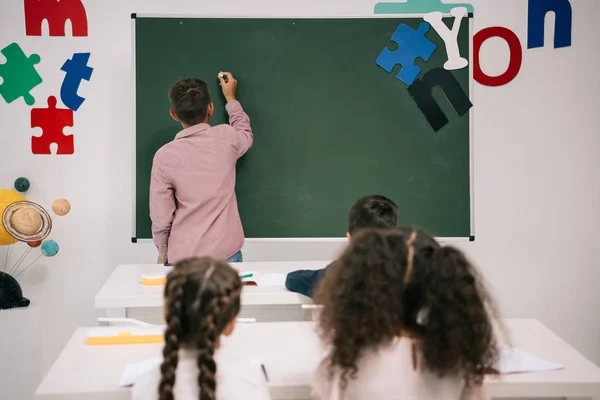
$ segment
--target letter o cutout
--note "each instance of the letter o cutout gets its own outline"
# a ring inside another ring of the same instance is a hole
[[[521,43],[515,33],[509,29],[504,27],[489,27],[480,31],[475,35],[473,40],[474,48],[473,60],[474,78],[477,82],[483,85],[495,87],[505,85],[513,80],[518,74],[521,68],[523,55]],[[507,43],[509,47],[510,55],[509,65],[506,71],[502,74],[498,76],[489,76],[482,71],[479,60],[480,50],[483,43],[493,37],[498,37],[504,39]]]

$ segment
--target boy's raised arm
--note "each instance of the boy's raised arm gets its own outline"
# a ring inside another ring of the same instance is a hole
[[[235,96],[237,85],[237,81],[230,72],[221,72],[219,76],[220,83],[226,102],[227,100],[226,109],[229,115],[229,123],[235,129],[230,135],[230,142],[231,142],[237,157],[241,157],[253,144],[254,137],[251,128],[249,116],[244,111],[241,105],[237,100]]]

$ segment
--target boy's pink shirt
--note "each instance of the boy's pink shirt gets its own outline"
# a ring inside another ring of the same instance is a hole
[[[244,242],[244,234],[238,210],[235,192],[236,172],[236,161],[253,145],[253,136],[249,118],[238,101],[231,101],[226,104],[230,125],[211,126],[203,123],[184,129],[177,134],[174,140],[161,148],[154,157],[151,176],[150,191],[150,210],[153,238],[161,258],[167,258],[170,264],[191,256],[210,256],[226,260],[241,249]]]

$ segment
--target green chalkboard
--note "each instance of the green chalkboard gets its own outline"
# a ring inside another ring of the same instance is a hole
[[[180,128],[169,116],[168,89],[179,78],[195,76],[208,82],[216,109],[211,124],[227,123],[227,117],[216,77],[219,70],[232,71],[239,81],[238,98],[250,117],[255,137],[254,147],[238,162],[236,191],[246,238],[342,237],[347,229],[347,209],[353,201],[366,194],[381,194],[391,197],[400,207],[400,224],[420,226],[437,237],[469,237],[471,232],[470,159],[470,114],[458,117],[441,92],[434,95],[451,122],[435,133],[408,92],[406,84],[395,78],[400,66],[390,75],[374,62],[383,48],[397,46],[389,40],[399,24],[404,23],[416,30],[423,18],[392,17],[388,18],[294,19],[142,17],[135,18],[136,162],[135,238],[151,238],[148,197],[151,166],[154,154],[162,145],[172,140]],[[445,45],[432,28],[425,36],[438,46],[429,62],[417,61],[423,72],[442,66],[446,60]],[[469,23],[464,19],[458,40],[462,56],[469,57]],[[452,72],[467,94],[470,86],[469,67]],[[444,21],[450,27],[453,20],[449,18]]]

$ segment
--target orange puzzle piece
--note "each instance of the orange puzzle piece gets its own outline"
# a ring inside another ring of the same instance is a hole
[[[57,154],[62,155],[67,155],[74,154],[74,135],[65,135],[63,132],[64,127],[73,127],[73,110],[67,109],[57,108],[57,99],[53,96],[49,96],[47,102],[49,108],[33,108],[31,111],[31,127],[41,127],[43,132],[41,136],[33,136],[31,141],[32,151],[33,154],[51,154],[50,144],[56,143],[58,147]]]

